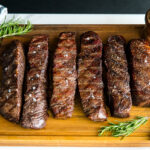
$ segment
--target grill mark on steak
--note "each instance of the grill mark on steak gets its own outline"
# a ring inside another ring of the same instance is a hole
[[[25,59],[23,47],[20,41],[16,40],[15,40],[11,42],[11,44],[6,47],[2,54],[2,79],[0,91],[0,114],[5,118],[10,121],[17,123],[19,123],[21,110],[22,102],[22,89],[24,76],[25,64]]]
[[[84,111],[91,120],[96,121],[105,121],[107,118],[106,112],[104,104],[103,88],[102,73],[102,62],[101,58],[102,54],[102,42],[98,35],[95,32],[89,31],[81,35],[80,41],[81,43],[81,51],[79,55],[78,66],[78,83],[81,100],[83,108]]]
[[[104,48],[104,62],[106,67],[107,75],[107,81],[109,100],[109,106],[110,104],[112,114],[117,117],[129,117],[129,113],[132,105],[132,102],[130,90],[130,84],[129,86],[130,79],[128,71],[127,61],[125,51],[125,39],[121,36],[116,35],[114,36],[110,36],[106,45]]]
[[[48,116],[47,109],[47,99],[46,101],[47,96],[46,93],[47,87],[46,82],[47,84],[47,76],[46,76],[48,61],[48,37],[45,35],[37,35],[33,37],[29,46],[29,49],[27,57],[29,65],[29,69],[27,70],[26,85],[25,98],[23,108],[23,112],[21,121],[21,125],[26,128],[30,128],[37,129],[43,128],[46,124],[46,120]]]
[[[74,100],[76,88],[76,80],[77,76],[76,69],[76,60],[77,50],[76,46],[75,33],[73,32],[62,32],[59,36],[59,40],[57,48],[55,52],[54,58],[53,75],[53,94],[50,103],[54,116],[57,118],[65,119],[71,117],[74,107]]]
[[[150,106],[150,71],[150,45],[148,41],[140,39],[136,39],[138,40],[132,40],[130,44],[131,60],[131,64],[132,84],[131,84],[132,86],[131,91],[132,89],[133,103],[134,105],[141,106]]]

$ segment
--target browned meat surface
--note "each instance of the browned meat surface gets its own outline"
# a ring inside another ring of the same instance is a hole
[[[81,46],[81,51],[79,55],[78,65],[78,83],[81,100],[83,108],[84,111],[91,120],[96,121],[103,121],[107,119],[106,110],[105,111],[104,101],[103,90],[102,71],[102,62],[101,58],[102,54],[102,42],[98,35],[94,32],[90,31],[81,35],[81,40],[80,38]]]
[[[65,119],[72,116],[73,108],[74,110],[74,100],[76,88],[76,76],[77,78],[76,69],[76,57],[77,53],[75,37],[75,33],[73,32],[64,32],[59,35],[59,40],[57,48],[54,55],[53,77],[53,93],[52,98],[50,104],[51,107],[54,115],[56,118],[60,118]]]
[[[132,69],[131,67],[132,74],[132,86],[131,91],[132,89],[133,102],[135,105],[142,106],[150,106],[150,43],[145,40],[133,40],[130,45],[131,55],[131,63]]]
[[[104,48],[104,62],[106,66],[107,73],[107,81],[109,100],[109,104],[113,115],[117,117],[129,117],[129,113],[132,105],[132,102],[130,90],[130,86],[129,81],[130,83],[130,77],[129,77],[127,61],[125,51],[125,39],[121,36],[116,35],[114,36],[110,36],[106,45]]]
[[[34,36],[30,44],[27,58],[28,60],[29,65],[29,69],[27,70],[26,85],[25,98],[23,108],[23,113],[22,117],[21,124],[23,127],[28,128],[39,129],[44,127],[46,123],[46,120],[48,116],[47,109],[47,104],[46,97],[47,99],[46,90],[46,85],[47,79],[46,74],[47,70],[48,58],[48,37],[45,35],[36,35],[38,36]]]
[[[25,66],[25,60],[23,48],[21,42],[17,40],[15,40],[6,48],[2,54],[2,81],[0,91],[0,114],[10,121],[16,122],[17,123],[19,122],[21,109],[22,103],[22,90],[24,74]]]

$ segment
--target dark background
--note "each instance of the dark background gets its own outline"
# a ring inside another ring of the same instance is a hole
[[[0,0],[0,4],[4,5],[4,6],[8,7],[9,13],[107,13],[105,14],[112,13],[114,14],[119,13],[145,13],[146,10],[150,8],[150,0]]]

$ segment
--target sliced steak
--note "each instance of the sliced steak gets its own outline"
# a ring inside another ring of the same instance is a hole
[[[65,119],[71,117],[74,107],[74,100],[76,88],[76,80],[77,76],[76,69],[76,59],[77,51],[76,46],[75,33],[73,32],[64,32],[59,35],[59,40],[57,48],[54,55],[53,77],[53,93],[52,98],[50,102],[50,105],[54,115],[56,118],[60,118]]]
[[[83,34],[82,34],[80,39],[81,45],[81,51],[79,55],[78,66],[78,83],[81,100],[83,108],[84,111],[91,120],[96,121],[103,121],[107,119],[106,110],[105,111],[104,101],[103,90],[102,71],[102,58],[101,60],[102,54],[102,42],[99,36],[94,32],[90,31]]]
[[[145,40],[140,39],[138,40],[132,40],[130,44],[131,58],[131,64],[132,84],[131,84],[132,86],[131,91],[132,89],[133,103],[134,105],[143,106],[150,106],[150,44],[149,42]]]
[[[113,115],[117,117],[129,117],[129,113],[132,105],[132,102],[130,88],[130,77],[129,77],[127,61],[125,51],[125,40],[122,36],[116,35],[114,36],[110,36],[106,45],[104,48],[104,62],[106,66],[107,73],[107,81],[109,100],[109,104]]]
[[[2,56],[2,81],[0,91],[0,114],[10,121],[18,123],[19,122],[21,109],[22,103],[22,89],[24,76],[25,64],[25,60],[24,51],[21,42],[17,40],[15,40],[3,51]]]
[[[48,37],[45,35],[36,35],[38,36],[34,36],[30,44],[27,58],[29,65],[29,67],[27,71],[26,84],[25,98],[23,108],[23,112],[22,116],[21,125],[26,128],[30,128],[37,129],[43,128],[45,126],[47,117],[48,117],[47,108],[47,96],[46,92],[47,88],[46,84],[47,82],[47,76],[46,76],[48,61]]]

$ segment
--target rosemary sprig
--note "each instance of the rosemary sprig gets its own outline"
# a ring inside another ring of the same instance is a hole
[[[104,132],[108,131],[112,133],[112,136],[117,137],[121,137],[123,138],[129,135],[133,132],[139,127],[143,124],[144,124],[148,121],[148,117],[143,117],[137,116],[139,117],[135,117],[137,118],[130,121],[122,122],[117,123],[119,124],[115,124],[110,122],[109,125],[111,126],[107,126],[101,127],[99,131],[97,132],[99,133],[98,136],[102,136]]]
[[[0,26],[0,38],[1,38],[17,35],[21,35],[26,33],[30,31],[31,31],[32,27],[32,23],[31,25],[30,21],[27,21],[27,24],[21,25],[19,25],[23,23],[23,20],[19,19],[21,18],[15,19],[13,16],[13,18],[6,22],[6,18],[4,21]]]

